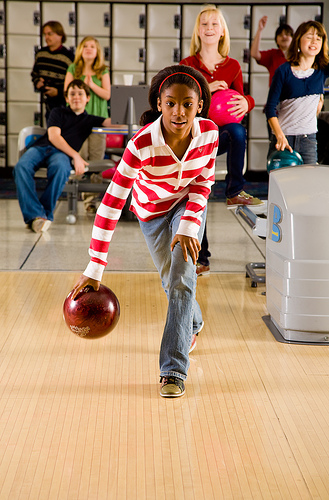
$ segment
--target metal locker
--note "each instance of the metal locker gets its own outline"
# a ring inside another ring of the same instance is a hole
[[[221,11],[227,24],[231,40],[235,38],[245,38],[249,40],[250,24],[250,6],[246,5],[234,6],[222,5],[218,5]]]
[[[303,22],[311,20],[316,20],[320,21],[321,9],[319,5],[303,5],[303,7],[299,6],[289,5],[287,11],[287,21],[295,31],[299,25]]]
[[[196,19],[203,5],[201,4],[197,5],[193,5],[189,4],[187,5],[183,5],[183,11],[182,9],[183,14],[182,25],[182,34],[183,38],[186,38],[190,40],[192,35]]]
[[[167,66],[179,63],[181,59],[180,57],[179,44],[179,40],[162,38],[157,39],[147,39],[147,71],[158,71]]]
[[[180,7],[173,5],[155,5],[149,4],[147,12],[147,31],[148,37],[153,38],[163,37],[168,38],[179,38],[180,34],[181,19],[180,16]]]
[[[8,67],[23,68],[29,68],[31,71],[33,66],[35,57],[35,51],[40,48],[40,41],[39,37],[30,35],[10,35],[7,39],[7,63]]]
[[[281,5],[275,6],[262,5],[264,6],[254,6],[252,12],[252,39],[257,32],[259,20],[265,15],[269,17],[268,18],[266,26],[262,32],[262,39],[267,39],[273,41],[273,47],[277,47],[276,46],[274,39],[276,29],[277,29],[280,24],[280,18],[285,23],[286,7]]]
[[[33,84],[31,80],[31,69],[9,68],[7,74],[7,98],[9,102],[13,101],[17,101],[40,102],[40,93],[34,91]]]
[[[181,59],[183,59],[189,56],[190,56],[190,47],[191,39],[189,38],[182,40],[182,50]]]
[[[137,4],[113,4],[112,9],[112,36],[115,37],[136,38],[145,36],[145,24],[146,20],[145,11],[145,5]]]
[[[11,2],[7,2],[7,34],[22,34],[39,35],[40,29],[40,6],[39,2],[9,1]]]
[[[110,5],[107,3],[83,3],[79,2],[77,8],[77,30],[78,36],[82,38],[85,36],[91,35],[97,37],[109,37],[110,33]]]
[[[256,107],[249,113],[249,138],[261,138],[268,139],[267,123],[266,116],[264,112],[264,107]]]
[[[66,35],[74,36],[75,34],[76,17],[75,8],[75,4],[72,2],[41,2],[42,10],[42,24],[43,24],[51,20],[55,20],[61,23],[65,31]]]
[[[269,144],[269,140],[253,139],[249,139],[248,144],[248,170],[253,171],[267,171],[267,155]]]
[[[10,167],[14,167],[16,164],[18,160],[18,134],[16,135],[9,135],[7,138],[7,145],[8,165]]]
[[[129,72],[138,71],[144,71],[145,47],[145,43],[144,38],[136,39],[124,38],[126,39],[112,38],[112,71],[124,70]]]
[[[250,77],[250,95],[252,95],[255,100],[255,104],[262,106],[266,104],[268,93],[268,87],[269,79],[268,74],[252,74]]]
[[[39,114],[40,107],[38,103],[18,102],[11,102],[8,108],[8,134],[18,134],[21,129],[27,126],[30,126],[34,124],[36,114]]]
[[[244,54],[247,49],[248,51],[249,45],[249,40],[246,39],[244,40],[231,39],[230,50],[229,56],[234,59],[238,60],[240,64],[242,71],[247,72],[248,72],[248,63],[244,61]]]

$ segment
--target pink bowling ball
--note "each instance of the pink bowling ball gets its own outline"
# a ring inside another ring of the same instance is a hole
[[[232,103],[228,102],[240,93],[232,89],[228,89],[226,90],[220,90],[216,92],[212,95],[210,107],[209,112],[209,118],[213,121],[219,126],[222,126],[231,123],[240,123],[244,116],[238,118],[227,110],[232,107]]]

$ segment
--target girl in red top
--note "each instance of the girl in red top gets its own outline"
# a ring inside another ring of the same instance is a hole
[[[182,60],[180,64],[184,64],[193,67],[201,72],[208,82],[212,93],[230,88],[240,93],[229,102],[233,103],[230,112],[240,118],[254,108],[254,99],[248,95],[244,95],[242,72],[238,61],[229,57],[230,42],[229,33],[225,20],[220,10],[213,5],[205,5],[197,17],[191,41],[190,56]],[[246,129],[239,123],[232,123],[219,127],[219,146],[217,156],[227,152],[226,198],[228,206],[247,205],[258,205],[264,203],[243,191],[244,183],[243,172],[246,142]],[[199,275],[209,273],[209,259],[208,243],[205,235],[199,257],[197,271]]]
[[[131,209],[137,217],[155,265],[159,272],[168,300],[167,318],[163,334],[160,353],[161,397],[178,397],[185,393],[184,383],[189,366],[189,353],[195,346],[196,336],[203,327],[202,313],[195,298],[196,288],[196,265],[204,228],[207,202],[214,179],[214,167],[218,142],[218,130],[216,125],[207,118],[211,97],[207,82],[200,73],[192,68],[176,65],[161,70],[152,80],[149,93],[150,110],[142,115],[141,124],[145,125],[129,142],[111,183],[97,212],[94,224],[90,249],[91,261],[75,286],[73,297],[87,285],[92,285],[97,291],[104,270],[110,241],[116,225],[131,188],[133,187]]]

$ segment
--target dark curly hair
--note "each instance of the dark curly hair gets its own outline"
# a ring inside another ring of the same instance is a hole
[[[211,99],[211,95],[208,83],[201,73],[195,69],[191,67],[183,65],[173,65],[163,69],[152,78],[148,98],[151,108],[143,113],[140,119],[140,124],[145,125],[156,120],[161,114],[158,110],[158,99],[163,91],[174,84],[183,84],[195,91],[199,99],[203,101],[203,106],[199,116],[207,118]]]

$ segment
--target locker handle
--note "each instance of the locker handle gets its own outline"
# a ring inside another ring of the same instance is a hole
[[[0,112],[0,125],[6,125],[6,113],[7,112],[4,111]]]
[[[5,19],[4,10],[0,10],[0,25],[4,25],[5,23]]]
[[[36,11],[33,14],[33,24],[36,26],[40,26],[40,12]]]
[[[110,25],[110,19],[109,14],[110,13],[106,12],[104,14],[104,27],[109,27]]]
[[[244,20],[243,25],[244,29],[249,30],[250,30],[250,16],[249,14],[244,16]]]
[[[243,48],[243,62],[249,64],[250,62],[250,50],[249,48],[245,48],[244,50]]]
[[[107,62],[109,60],[110,48],[108,47],[104,47],[104,58]]]
[[[178,48],[174,48],[173,51],[173,62],[178,63],[179,63],[181,59],[180,54],[180,49]]]
[[[146,56],[146,49],[144,48],[139,48],[139,62],[145,62]]]
[[[5,78],[1,78],[0,81],[0,92],[5,92],[6,90],[6,80]]]
[[[174,24],[173,22],[174,29],[176,29],[180,30],[181,28],[181,18],[180,14],[175,14],[174,17]]]
[[[286,15],[281,15],[279,18],[279,25],[281,26],[282,24],[286,24]]]
[[[5,58],[6,54],[6,45],[4,44],[0,44],[0,58]]]
[[[68,22],[69,26],[75,26],[76,20],[75,12],[72,12],[72,11],[68,13]]]
[[[139,28],[144,29],[146,28],[146,15],[144,14],[140,14],[139,17]]]

